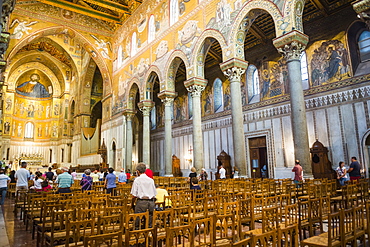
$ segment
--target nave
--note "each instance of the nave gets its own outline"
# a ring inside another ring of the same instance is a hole
[[[164,203],[157,203],[158,210],[153,213],[153,223],[150,229],[148,213],[134,214],[131,207],[130,184],[118,186],[114,196],[105,194],[104,187],[97,183],[90,194],[80,192],[77,185],[71,194],[65,195],[50,193],[31,193],[19,191],[13,198],[8,197],[2,210],[10,246],[270,246],[274,247],[287,246],[369,246],[370,221],[369,179],[361,180],[357,183],[348,184],[339,189],[335,180],[319,179],[307,180],[296,188],[291,180],[257,179],[230,179],[201,182],[202,191],[189,190],[185,178],[174,178],[156,177],[156,183],[167,189],[169,196],[164,198]],[[171,207],[167,207],[171,201]],[[139,216],[140,222],[136,221]]]

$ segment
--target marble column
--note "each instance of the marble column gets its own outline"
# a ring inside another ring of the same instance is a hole
[[[295,159],[299,159],[304,172],[304,177],[312,177],[312,169],[311,165],[310,154],[306,116],[305,105],[302,83],[301,66],[300,57],[308,42],[308,36],[298,31],[295,30],[288,33],[273,40],[273,42],[278,51],[283,55],[286,60],[288,69],[289,91],[290,89],[291,118]],[[293,166],[295,164],[286,164],[289,166]]]
[[[176,97],[177,93],[174,92],[164,91],[160,93],[159,92],[158,96],[162,101],[164,105],[164,114],[165,136],[165,148],[164,153],[165,151],[165,158],[164,156],[165,162],[165,176],[173,176],[172,169],[172,116],[172,112],[171,112],[174,99]]]
[[[246,151],[244,129],[243,111],[242,107],[241,90],[241,77],[245,72],[245,71],[248,66],[248,62],[235,58],[233,58],[225,62],[220,65],[221,69],[230,81],[231,104],[232,126],[233,142],[234,154],[232,158],[234,159],[234,166],[238,167],[241,176],[247,176],[247,168]]]
[[[370,0],[358,0],[352,3],[353,8],[358,15],[358,16],[361,20],[361,21],[365,22],[368,29],[370,30]]]
[[[133,141],[132,122],[132,118],[134,117],[135,113],[135,111],[130,110],[126,110],[124,113],[124,114],[126,118],[126,169],[131,169],[131,172],[133,172],[132,163],[132,153]]]
[[[140,110],[143,114],[143,145],[143,161],[147,166],[147,168],[150,168],[150,114],[151,110],[155,103],[149,100],[148,100],[146,101],[142,101],[138,103],[138,106]]]
[[[202,78],[194,77],[184,82],[185,86],[190,93],[192,98],[193,117],[193,166],[196,168],[197,172],[200,172],[204,165],[203,139],[201,121],[201,95],[206,86],[208,81]]]

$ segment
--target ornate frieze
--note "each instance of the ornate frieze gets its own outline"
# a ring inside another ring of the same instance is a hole
[[[359,0],[353,3],[352,2],[353,8],[358,15],[358,16],[361,20],[361,21],[365,22],[368,28],[370,29],[370,0]]]

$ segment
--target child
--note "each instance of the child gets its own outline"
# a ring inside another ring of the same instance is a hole
[[[45,180],[41,183],[42,189],[43,192],[47,192],[51,190],[52,188],[47,179]]]
[[[201,190],[201,188],[198,183],[198,178],[196,177],[192,177],[191,181],[191,185],[190,189],[199,190]]]

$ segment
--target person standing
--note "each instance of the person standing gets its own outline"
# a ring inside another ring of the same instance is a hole
[[[71,175],[75,181],[76,179],[77,181],[77,173],[75,169],[74,169],[71,174]]]
[[[222,166],[224,165],[220,165],[219,173],[220,175],[220,179],[226,179],[226,169]]]
[[[91,173],[91,176],[93,180],[93,182],[98,182],[99,180],[99,174],[97,174],[97,170],[96,169],[93,173],[92,175]]]
[[[155,200],[157,193],[153,178],[148,177],[145,173],[146,169],[146,165],[143,163],[139,163],[136,167],[136,171],[138,176],[134,180],[131,191],[131,195],[133,196],[132,201],[132,207],[136,201],[135,209],[135,213],[142,213],[148,210],[150,215],[149,218],[149,227],[152,227],[153,213],[155,206]],[[136,224],[136,228],[138,228],[138,224]]]
[[[127,180],[127,176],[123,167],[121,170],[121,172],[118,177],[118,182],[121,184],[126,184]]]
[[[116,175],[114,173],[114,169],[110,167],[108,170],[109,172],[106,176],[105,180],[105,184],[104,184],[107,189],[107,194],[111,194],[113,193],[115,188],[116,188]]]
[[[54,173],[52,171],[52,167],[49,167],[48,169],[48,173],[47,171],[46,174],[45,173],[47,179],[49,180],[47,181],[53,181],[54,177]]]
[[[0,205],[3,205],[4,203],[7,191],[7,189],[11,179],[6,175],[4,174],[4,170],[2,169],[0,169],[0,193],[2,197],[0,203]]]
[[[93,180],[91,176],[90,177],[91,171],[90,169],[86,169],[84,172],[85,176],[81,179],[80,183],[82,191],[85,191],[92,190]]]
[[[205,168],[202,168],[201,172],[199,176],[199,181],[206,181],[208,177],[208,175]]]
[[[356,181],[360,179],[361,178],[361,174],[360,171],[361,167],[356,157],[352,157],[351,160],[352,161],[348,170],[348,171],[350,178],[351,181],[356,180]]]
[[[15,177],[17,181],[16,186],[16,190],[28,190],[28,181],[30,178],[30,172],[26,169],[27,165],[27,162],[23,161],[21,164],[21,168],[15,172]]]
[[[70,188],[74,182],[73,176],[68,173],[69,169],[67,167],[63,167],[60,169],[64,172],[61,174],[57,176],[56,182],[58,185],[58,193],[71,193],[71,189]]]
[[[345,164],[342,160],[341,162],[340,160],[338,168],[336,169],[337,175],[337,179],[338,179],[341,186],[344,186],[346,181],[348,180],[348,177],[347,172],[345,166]]]
[[[293,169],[292,168],[292,173],[293,171],[295,175],[294,178],[294,182],[296,185],[296,187],[298,187],[298,183],[299,183],[303,180],[302,173],[303,170],[300,164],[300,161],[299,160],[295,160],[295,165]]]

